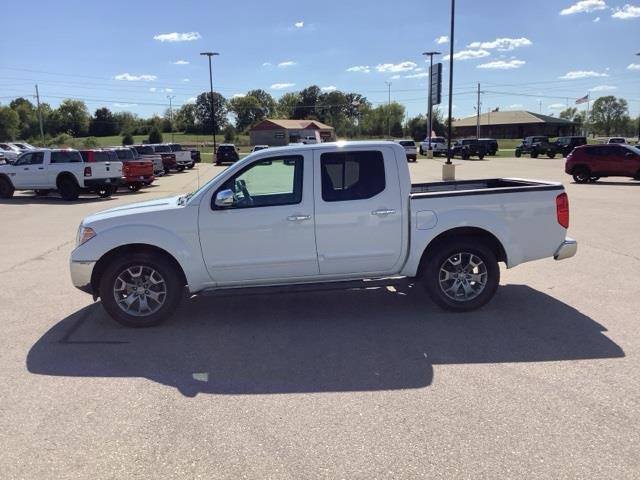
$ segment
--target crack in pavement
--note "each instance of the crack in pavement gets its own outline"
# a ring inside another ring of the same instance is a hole
[[[17,263],[4,270],[0,271],[0,274],[8,273],[35,260],[39,259],[46,256],[56,252],[66,246],[75,242],[74,240],[70,240],[50,249],[36,255],[27,259]]]

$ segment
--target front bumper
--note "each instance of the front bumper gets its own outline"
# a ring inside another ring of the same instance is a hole
[[[93,294],[91,283],[91,276],[96,263],[95,261],[70,261],[70,272],[73,285],[80,290],[86,293]]]
[[[577,241],[571,238],[566,238],[559,247],[556,251],[553,258],[556,260],[562,260],[570,258],[576,255],[578,246]]]

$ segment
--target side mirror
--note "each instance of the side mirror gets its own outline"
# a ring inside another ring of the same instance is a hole
[[[636,156],[631,152],[627,152],[626,154],[625,152],[625,157],[628,158],[633,158]]]
[[[235,203],[235,199],[234,194],[232,190],[227,189],[219,191],[216,195],[215,205],[219,207],[232,207]]]

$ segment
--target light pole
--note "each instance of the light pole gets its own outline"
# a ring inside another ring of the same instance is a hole
[[[452,165],[451,158],[452,123],[452,117],[453,97],[452,93],[453,87],[454,61],[454,44],[455,36],[454,38],[455,22],[455,0],[451,0],[450,39],[449,68],[449,77],[448,120],[448,137],[447,160],[446,165]],[[443,170],[443,176],[445,180],[455,176],[454,173],[447,170]]]
[[[212,132],[213,136],[213,154],[215,157],[217,147],[216,142],[216,136],[215,129],[216,131],[215,113],[215,109],[213,93],[212,76],[212,56],[217,56],[220,54],[216,52],[203,52],[199,54],[208,57],[209,68],[210,84],[211,106]]]
[[[173,116],[172,105],[172,101],[175,97],[175,95],[167,95],[170,105],[170,111],[169,109],[170,117],[170,127],[171,139],[172,143],[174,142],[173,125]]]
[[[639,111],[638,118],[638,141],[640,144],[640,113]],[[637,54],[636,52],[636,56],[640,56],[640,52],[638,52]]]
[[[385,83],[388,87],[388,99],[387,120],[387,124],[388,136],[389,140],[391,138],[390,131],[390,98],[391,88],[392,82],[389,82],[385,81]]]
[[[429,74],[428,103],[428,152],[432,150],[431,142],[432,136],[432,107],[433,109],[432,100],[432,79],[433,55],[441,55],[441,52],[433,51],[428,52],[424,52],[422,55],[429,56],[430,62]],[[431,155],[430,153],[427,155]]]

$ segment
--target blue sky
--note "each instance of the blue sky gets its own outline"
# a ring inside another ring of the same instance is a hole
[[[162,2],[113,0],[109,2],[67,1],[47,2],[25,0],[5,3],[2,39],[0,43],[0,103],[7,104],[13,96],[32,95],[34,83],[38,82],[43,100],[55,106],[67,96],[84,100],[92,112],[101,105],[146,116],[164,111],[168,104],[167,95],[174,95],[174,107],[185,103],[208,88],[208,67],[199,51],[216,50],[222,54],[214,59],[214,88],[227,97],[261,87],[276,96],[311,85],[363,93],[375,104],[387,101],[387,82],[391,81],[391,97],[406,106],[409,116],[425,112],[427,99],[423,51],[436,49],[448,53],[449,16],[450,0],[398,0],[394,2],[331,0],[305,6],[296,1],[261,1],[223,2],[186,0],[168,5]],[[632,114],[640,113],[640,57],[633,55],[640,50],[640,0],[540,0],[533,2],[498,0],[457,0],[455,50],[460,58],[455,62],[454,117],[474,114],[476,82],[482,82],[483,111],[488,108],[523,109],[550,114],[590,92],[591,98],[611,94],[629,99]]]

